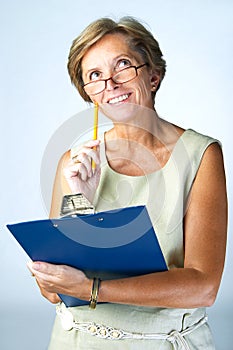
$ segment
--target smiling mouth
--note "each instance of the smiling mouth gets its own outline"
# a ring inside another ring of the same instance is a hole
[[[125,94],[118,97],[116,97],[114,98],[109,100],[108,103],[110,104],[114,104],[127,100],[129,98],[130,94]]]

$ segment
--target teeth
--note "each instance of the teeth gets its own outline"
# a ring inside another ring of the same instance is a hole
[[[129,97],[129,94],[126,94],[112,99],[108,102],[111,104],[117,103],[125,100]]]

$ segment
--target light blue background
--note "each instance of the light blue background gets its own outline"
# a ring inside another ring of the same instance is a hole
[[[40,185],[40,165],[46,145],[56,129],[69,118],[87,107],[70,83],[66,68],[67,56],[71,42],[89,22],[99,17],[109,15],[117,18],[123,15],[132,15],[148,23],[159,42],[168,65],[167,74],[157,97],[157,110],[162,117],[186,128],[190,127],[222,140],[225,157],[230,209],[232,202],[232,120],[232,101],[233,13],[233,2],[229,0],[185,0],[103,1],[48,0],[32,1],[0,0],[0,25],[1,63],[0,67],[1,99],[1,187],[0,244],[1,249],[0,262],[0,350],[22,349],[27,350],[46,350],[55,312],[54,307],[41,297],[37,288],[26,267],[27,257],[4,227],[6,223],[44,218],[48,215],[41,200]],[[229,223],[229,235],[226,265],[222,283],[216,303],[209,309],[210,323],[212,327],[218,350],[231,350],[233,341],[233,303],[232,270],[233,247],[232,236],[232,216],[230,212]]]

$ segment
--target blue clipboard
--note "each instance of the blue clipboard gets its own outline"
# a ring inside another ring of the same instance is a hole
[[[167,270],[167,266],[146,208],[145,206],[135,206],[81,216],[56,219],[49,219],[11,224],[6,226],[28,255],[34,261],[43,261],[56,264],[63,264],[75,267],[85,272],[88,277],[98,277],[102,279],[114,279],[145,274]],[[90,302],[64,295],[59,295],[67,307],[74,306],[85,305]]]

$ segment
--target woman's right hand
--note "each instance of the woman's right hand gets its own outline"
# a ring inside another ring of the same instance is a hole
[[[72,193],[83,193],[88,200],[92,203],[95,193],[99,183],[100,177],[100,155],[99,148],[100,140],[92,140],[84,144],[71,158],[71,152],[69,152],[68,157],[66,157],[65,163],[63,166],[63,174],[69,186]],[[95,163],[95,169],[92,168],[92,159]]]

